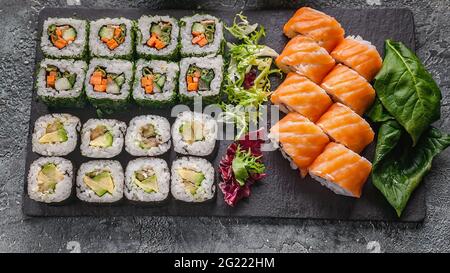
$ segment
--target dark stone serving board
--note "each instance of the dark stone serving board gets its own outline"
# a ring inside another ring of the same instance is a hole
[[[425,213],[425,187],[419,187],[413,195],[402,217],[398,218],[393,210],[378,190],[368,181],[365,186],[362,197],[357,199],[336,195],[310,178],[301,179],[297,171],[290,169],[289,164],[278,151],[264,153],[268,176],[254,187],[250,198],[240,202],[236,207],[232,208],[224,203],[222,194],[218,188],[216,197],[212,202],[201,204],[188,204],[177,201],[169,197],[168,202],[156,206],[133,204],[127,201],[112,205],[98,205],[83,203],[75,198],[68,204],[59,206],[42,204],[29,199],[26,193],[26,176],[23,199],[23,212],[30,216],[103,216],[126,215],[207,216],[246,217],[298,218],[313,219],[362,220],[417,222],[423,221]],[[360,35],[374,44],[382,53],[384,40],[390,38],[401,41],[413,49],[415,48],[413,13],[406,9],[334,9],[330,8],[323,11],[337,18],[345,29],[347,35]],[[36,65],[42,58],[42,53],[39,48],[39,42],[43,21],[48,17],[65,17],[69,16],[86,19],[94,19],[104,17],[124,17],[137,20],[143,14],[163,15],[167,14],[177,18],[203,11],[179,10],[113,9],[88,9],[74,8],[66,9],[48,8],[41,11],[38,23],[38,35],[36,55]],[[267,36],[261,41],[280,53],[287,41],[282,32],[282,27],[295,10],[249,10],[245,12],[251,22],[255,22],[265,25]],[[52,110],[36,100],[36,93],[33,89],[33,96],[27,152],[26,169],[39,156],[31,151],[31,136],[35,120],[39,117],[51,112],[67,112],[78,116],[83,122],[96,116],[93,108],[89,106],[82,110],[66,109]],[[133,106],[128,111],[115,114],[111,117],[128,122],[131,118],[137,115],[154,113],[168,117],[171,123],[170,110],[153,110],[143,109]],[[221,18],[229,25],[238,10],[225,10],[223,11],[204,11]],[[78,148],[66,157],[74,162],[75,172],[81,163],[90,160],[81,156]],[[229,142],[221,141],[218,153],[213,163],[216,167]],[[124,151],[114,159],[120,160],[124,168],[132,157]],[[374,143],[362,154],[370,160],[373,158]],[[175,155],[173,151],[165,157],[170,165]]]

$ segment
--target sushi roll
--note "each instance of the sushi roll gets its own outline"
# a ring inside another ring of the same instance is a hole
[[[180,22],[181,28],[180,32],[181,38],[181,57],[200,56],[214,56],[222,53],[224,44],[223,29],[223,24],[219,19],[213,16],[205,14],[201,15],[198,14],[181,18]]]
[[[374,133],[372,129],[365,119],[363,118],[346,106],[340,103],[335,103],[330,108],[317,122],[316,124],[334,141],[344,145],[358,154],[369,144],[374,140]]]
[[[80,107],[84,106],[85,99],[84,96],[84,86],[85,74],[87,69],[87,65],[85,61],[65,60],[45,59],[40,63],[37,78],[36,86],[38,98],[47,105],[53,107]]]
[[[134,42],[133,21],[123,18],[104,18],[90,22],[89,46],[91,57],[116,58],[132,60],[134,52]]]
[[[308,7],[302,7],[295,12],[295,13],[284,26],[283,30],[284,34],[290,38],[292,38],[299,34],[307,36],[315,40],[318,44],[329,52],[330,52],[344,39],[345,31],[336,19],[324,13]]]
[[[281,110],[287,114],[291,111],[295,111],[301,114],[313,122],[317,121],[324,112],[331,106],[333,102],[324,90],[316,84],[305,77],[292,72],[290,72],[284,81],[275,91],[271,96],[271,102],[276,105],[279,105]]]
[[[279,148],[282,154],[291,164],[291,168],[296,169],[298,168],[302,177],[307,176],[307,168],[321,153],[329,142],[329,138],[319,127],[303,116],[295,112],[291,112],[271,128],[268,136],[275,148]]]
[[[73,183],[73,167],[70,161],[60,157],[41,157],[32,163],[29,170],[28,177],[27,191],[30,198],[38,202],[51,203],[59,203],[68,199],[71,195]]]
[[[136,50],[138,55],[142,58],[153,59],[174,60],[178,57],[179,49],[179,29],[178,22],[175,18],[168,16],[145,16],[140,17],[137,23],[137,41]]]
[[[342,64],[338,64],[325,78],[322,83],[321,86],[334,100],[347,106],[360,115],[363,115],[368,108],[372,105],[375,99],[375,90],[367,80],[356,72]]]
[[[81,143],[80,147],[82,156],[93,158],[110,158],[118,155],[122,151],[124,140],[124,134],[126,130],[126,125],[124,122],[112,119],[89,119],[83,126],[81,134]]]
[[[214,150],[217,137],[217,122],[210,116],[205,114],[188,111],[186,111],[179,114],[172,127],[172,136],[175,152],[181,154],[199,156],[209,156]]]
[[[337,62],[342,63],[359,73],[362,76],[370,83],[380,70],[382,66],[382,59],[376,47],[369,42],[364,40],[359,36],[348,36],[332,51],[331,55]]]
[[[204,202],[213,198],[214,196],[216,187],[214,181],[214,169],[211,163],[204,159],[192,157],[182,157],[172,162],[171,175],[171,194],[175,199],[186,202]]]
[[[118,161],[110,160],[94,160],[81,164],[77,174],[76,185],[76,194],[79,199],[85,202],[94,203],[111,203],[119,201],[123,197],[124,179],[124,175],[122,166]]]
[[[105,110],[119,110],[124,108],[129,104],[133,74],[133,65],[130,61],[120,60],[92,59],[90,62],[89,68],[86,75],[85,85],[85,89],[87,97],[90,102],[94,107]]]
[[[181,101],[186,102],[192,102],[196,98],[201,98],[204,104],[209,104],[218,102],[221,87],[223,79],[223,60],[221,55],[213,58],[205,57],[199,57],[185,58],[181,60],[180,65],[179,88],[179,93]]]
[[[333,142],[328,144],[323,153],[319,155],[309,168],[309,173],[311,177],[320,182],[324,186],[328,188],[337,194],[347,196],[359,198],[361,195],[362,189],[370,174],[372,167],[371,163],[366,159],[342,145]]]
[[[154,115],[147,115],[143,116],[138,116],[133,118],[130,122],[125,139],[125,148],[127,152],[134,156],[157,156],[166,153],[171,147],[170,123],[166,118]]]
[[[72,152],[75,148],[77,144],[77,139],[80,128],[80,119],[69,114],[47,114],[49,115],[42,116],[37,119],[34,126],[34,131],[32,137],[32,151],[44,156],[63,156]]]
[[[81,59],[86,58],[88,46],[87,40],[88,36],[88,23],[84,20],[69,18],[49,18],[44,21],[41,39],[41,49],[45,57],[52,58],[62,58]]]
[[[322,80],[335,66],[335,61],[327,51],[327,50],[320,46],[312,39],[306,36],[298,35],[289,41],[281,53],[276,59],[276,64],[284,73],[295,72],[310,79],[317,84],[320,84]]]
[[[131,161],[128,164],[125,175],[125,189],[124,189],[126,198],[132,201],[145,202],[160,202],[167,199],[170,188],[170,172],[167,163],[163,159],[155,158],[139,158]]]
[[[171,105],[175,103],[177,97],[177,93],[179,69],[178,64],[176,63],[159,60],[146,61],[141,59],[137,61],[135,73],[133,92],[133,98],[136,102],[138,104],[145,107],[158,108]]]

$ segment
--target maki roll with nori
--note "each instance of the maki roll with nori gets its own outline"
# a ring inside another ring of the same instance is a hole
[[[144,15],[137,21],[137,40],[136,51],[141,58],[156,59],[173,60],[178,57],[179,49],[179,28],[177,20],[169,16],[148,16]]]
[[[133,58],[134,46],[134,38],[133,25],[132,21],[124,18],[105,18],[90,22],[90,28],[89,43],[90,53],[92,57],[114,58],[127,59],[131,60]]]
[[[33,152],[46,156],[63,156],[68,154],[74,150],[77,144],[77,138],[80,127],[80,120],[76,117],[69,114],[51,114],[42,116],[36,120],[32,137],[32,148]]]
[[[90,161],[82,164],[78,171],[76,182],[76,193],[78,198],[84,202],[97,203],[112,203],[118,201],[123,198],[124,176],[122,165],[118,161],[110,160],[97,160],[95,161]]]
[[[28,180],[27,191],[30,198],[38,202],[51,203],[59,203],[68,199],[71,194],[73,183],[73,167],[70,161],[60,157],[41,157],[33,162],[30,167],[28,175]]]
[[[172,162],[171,177],[171,193],[174,198],[186,202],[203,202],[212,199],[214,196],[216,187],[214,181],[214,169],[211,163],[202,158],[190,157],[182,157]]]
[[[54,107],[81,107],[85,105],[84,90],[84,86],[85,74],[87,69],[87,65],[84,61],[66,60],[45,59],[40,63],[37,78],[36,86],[38,98],[49,106]]]
[[[140,59],[137,63],[135,72],[133,92],[133,99],[140,105],[154,108],[158,108],[171,105],[176,101],[177,93],[179,68],[177,63],[157,60],[147,61]]]
[[[130,161],[128,164],[125,175],[125,188],[124,190],[126,198],[133,201],[144,202],[159,202],[163,201],[167,198],[170,188],[170,172],[167,163],[163,159],[155,158],[140,158]]]
[[[87,41],[88,25],[87,21],[69,18],[49,18],[44,21],[41,42],[41,49],[44,55],[44,56],[54,58],[62,58],[81,59],[86,57],[87,53]]]
[[[81,155],[92,158],[110,158],[116,156],[122,151],[124,140],[124,134],[126,130],[126,125],[124,122],[112,119],[89,119],[83,126],[81,134]]]
[[[217,18],[208,14],[202,15],[197,14],[193,16],[184,17],[180,20],[181,30],[181,54],[183,57],[190,56],[214,56],[222,53],[224,40],[223,35],[223,23]]]
[[[127,152],[134,156],[155,156],[163,154],[169,150],[171,145],[170,126],[169,121],[163,117],[152,115],[148,115],[144,116],[138,116],[132,119],[127,130],[125,141],[125,148]]]
[[[203,103],[206,104],[217,103],[219,99],[221,86],[223,79],[223,60],[221,55],[213,58],[205,57],[199,57],[185,58],[181,60],[180,65],[179,88],[179,93],[181,101],[186,102],[192,102],[196,98],[201,98]]]
[[[86,94],[88,99],[93,106],[102,110],[109,111],[124,109],[128,104],[130,99],[131,87],[133,75],[133,65],[130,61],[120,60],[92,59],[89,66],[86,76],[85,87]]]
[[[217,122],[210,116],[205,114],[188,111],[179,114],[172,127],[172,135],[175,153],[199,156],[209,156],[214,150],[217,137]]]

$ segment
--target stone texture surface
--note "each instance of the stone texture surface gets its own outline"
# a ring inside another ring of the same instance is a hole
[[[343,7],[349,8],[404,7],[411,9],[415,15],[418,54],[440,85],[443,94],[442,119],[435,125],[450,132],[450,75],[447,70],[450,65],[450,19],[450,2],[446,0],[421,1],[417,0],[365,0],[277,1],[250,0],[246,1],[158,1],[143,0],[139,1],[113,0],[30,0],[24,1],[2,0],[0,31],[3,35],[0,42],[0,252],[181,252],[213,252],[222,251],[237,252],[400,252],[404,251],[421,252],[437,251],[450,252],[450,150],[443,153],[435,160],[434,166],[423,186],[427,187],[427,217],[424,223],[419,225],[383,223],[354,223],[335,221],[309,221],[299,220],[191,218],[154,217],[75,218],[27,218],[21,214],[21,196],[24,173],[26,135],[28,131],[29,109],[31,96],[37,14],[45,6],[62,7],[79,3],[83,6],[104,8],[123,7],[175,7],[187,4],[199,8],[248,8],[271,7],[278,5],[291,6],[301,5]]]

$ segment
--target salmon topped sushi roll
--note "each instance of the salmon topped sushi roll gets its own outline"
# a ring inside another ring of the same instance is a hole
[[[287,73],[292,71],[308,78],[319,85],[322,80],[335,65],[335,61],[325,49],[321,47],[312,39],[306,36],[298,35],[289,41],[281,54],[276,58],[276,64],[283,72]]]
[[[315,83],[306,78],[295,73],[291,72],[287,76],[283,83],[275,90],[271,97],[271,102],[276,105],[279,105],[281,110],[287,113],[291,111],[297,112],[304,116],[313,122],[317,121],[324,112],[332,105],[332,101],[325,91]]]
[[[343,39],[344,41],[345,32],[339,22],[334,18],[320,11],[307,7],[302,7],[296,11],[296,12],[284,26],[283,31],[287,37],[292,38],[299,34],[307,36],[313,39],[330,53]]]
[[[359,115],[363,115],[366,110],[372,105],[376,94],[374,89],[368,81],[357,73],[344,65],[338,64],[324,79],[321,86],[334,100],[343,104],[349,107]]]
[[[356,71],[368,81],[370,82],[376,75],[382,67],[382,59],[380,55],[375,46],[374,46],[369,42],[364,40],[359,36],[349,36],[344,40],[332,51],[331,55],[337,62],[342,63]]]
[[[342,145],[332,142],[327,145],[323,153],[320,154],[309,168],[309,174],[323,185],[331,190],[336,194],[359,198],[361,195],[362,189],[372,169],[372,164],[366,159]]]
[[[273,143],[291,163],[291,167],[294,169],[300,169],[300,172],[303,178],[307,175],[307,168],[324,149],[329,142],[329,139],[325,133],[316,125],[298,113],[292,112],[287,115],[270,129],[269,137]]]
[[[335,103],[330,108],[319,120],[316,124],[334,141],[344,145],[358,154],[369,144],[374,140],[374,133],[372,129],[365,119],[360,116],[346,106],[340,103]]]

